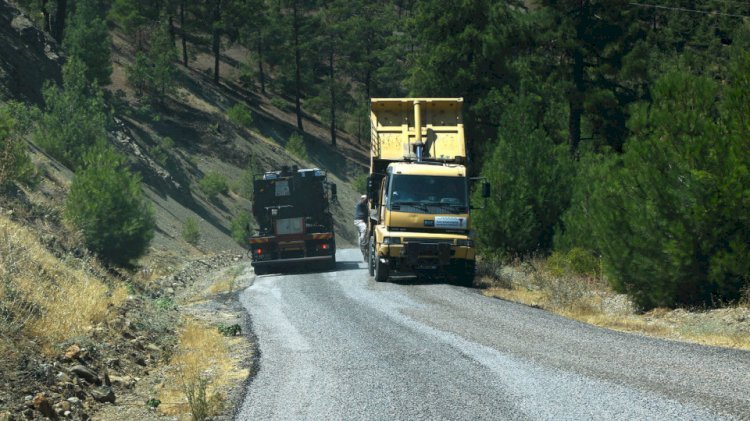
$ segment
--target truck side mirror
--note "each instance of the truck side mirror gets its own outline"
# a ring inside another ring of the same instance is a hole
[[[335,183],[331,183],[330,187],[331,191],[331,198],[333,202],[336,202],[337,200],[337,186]]]
[[[488,182],[483,182],[482,185],[482,197],[485,198],[489,198],[491,193],[490,183]]]
[[[370,198],[376,197],[377,193],[376,188],[373,177],[368,175],[367,180],[367,196]]]

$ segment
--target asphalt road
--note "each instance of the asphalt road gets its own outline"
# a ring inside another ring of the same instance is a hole
[[[592,327],[531,308],[483,296],[473,289],[441,284],[377,283],[369,278],[357,250],[340,250],[337,272],[260,276],[240,297],[250,315],[260,350],[259,369],[249,386],[237,419],[385,419],[555,419],[602,419],[613,420],[652,419],[750,419],[750,353],[653,339]]]

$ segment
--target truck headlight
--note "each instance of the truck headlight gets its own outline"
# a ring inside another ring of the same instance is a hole
[[[474,241],[471,239],[458,239],[456,242],[457,247],[458,246],[467,247],[473,247],[474,245]]]
[[[390,245],[401,244],[401,238],[399,237],[384,237],[383,240],[383,244],[386,245]]]

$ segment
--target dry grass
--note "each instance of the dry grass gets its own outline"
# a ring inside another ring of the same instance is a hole
[[[128,296],[122,287],[111,291],[107,285],[84,271],[59,260],[42,247],[35,235],[28,230],[4,217],[0,217],[0,308],[0,336],[10,339],[22,335],[40,344],[46,352],[52,352],[55,345],[68,338],[87,334],[96,324],[106,321],[111,309],[121,304]]]
[[[180,333],[177,349],[170,363],[172,368],[159,393],[162,404],[159,408],[162,413],[183,418],[203,419],[220,411],[224,398],[221,391],[236,383],[243,381],[249,374],[248,370],[242,368],[238,357],[232,355],[230,349],[234,342],[242,340],[241,338],[230,338],[222,336],[215,327],[204,324],[194,320],[189,320],[184,325]]]
[[[708,311],[688,311],[681,309],[656,308],[646,313],[638,313],[626,296],[613,292],[601,274],[582,276],[560,268],[559,261],[551,263],[546,260],[537,258],[526,262],[503,266],[496,261],[483,263],[480,271],[481,277],[477,284],[484,289],[485,295],[544,309],[575,320],[610,329],[709,345],[745,349],[750,349],[750,308],[742,302],[736,305]]]

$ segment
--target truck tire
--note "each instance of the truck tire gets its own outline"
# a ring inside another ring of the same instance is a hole
[[[469,287],[473,287],[474,283],[474,279],[476,270],[476,266],[474,261],[466,262],[465,267],[456,274],[456,284],[462,286]]]
[[[328,264],[326,269],[329,270],[335,271],[336,269],[336,260],[335,255],[334,255]]]
[[[374,277],[376,282],[384,282],[388,279],[389,273],[389,264],[381,262],[381,260],[375,256],[375,262]]]
[[[368,257],[367,261],[368,267],[368,271],[370,276],[374,276],[375,272],[375,261],[378,260],[375,252],[374,237],[375,236],[371,236],[368,247]]]

